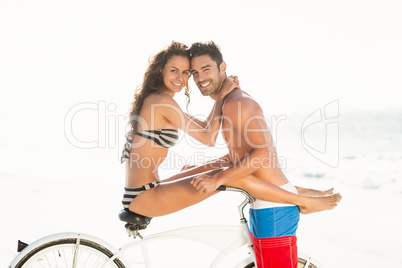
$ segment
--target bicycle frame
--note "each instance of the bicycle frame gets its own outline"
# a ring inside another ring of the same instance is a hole
[[[247,230],[242,226],[212,226],[194,226],[181,228],[151,235],[137,241],[132,242],[120,248],[116,253],[108,262],[112,262],[115,257],[121,258],[127,249],[140,246],[143,251],[143,259],[146,267],[150,267],[150,259],[147,252],[146,243],[154,241],[172,238],[189,240],[199,242],[214,248],[220,251],[213,261],[210,267],[219,267],[219,264],[229,255],[237,249],[241,247],[249,244],[251,239],[249,235],[245,235]],[[235,267],[243,267],[254,260],[254,252],[250,251],[251,255]]]
[[[253,244],[247,221],[244,215],[244,209],[246,205],[254,201],[253,197],[243,190],[235,188],[221,187],[222,191],[227,191],[240,192],[245,196],[245,200],[239,205],[238,210],[240,217],[240,225],[236,226],[208,225],[185,227],[150,235],[144,238],[140,235],[141,239],[130,243],[120,248],[109,261],[106,265],[111,262],[116,258],[121,258],[126,250],[137,246],[141,247],[143,254],[143,259],[146,267],[151,267],[150,260],[146,246],[147,242],[171,238],[189,240],[198,242],[216,249],[220,251],[213,261],[210,266],[211,268],[218,267],[221,262],[228,256],[236,250],[244,246],[248,247],[250,255],[235,266],[236,267],[242,267],[256,260],[253,248]]]

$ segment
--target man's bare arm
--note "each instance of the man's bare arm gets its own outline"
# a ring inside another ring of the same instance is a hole
[[[210,161],[198,166],[195,166],[191,168],[185,170],[179,173],[168,178],[163,180],[163,182],[166,182],[178,180],[185,178],[202,174],[214,174],[220,171],[224,168],[229,166],[233,163],[230,162],[230,160],[228,153],[227,155],[221,157]],[[207,171],[212,171],[210,172]]]
[[[242,98],[241,101],[241,105],[238,105],[239,101],[232,101],[229,103],[225,103],[225,110],[224,112],[225,120],[230,120],[233,133],[237,133],[237,135],[244,135],[246,127],[255,130],[253,131],[247,132],[247,138],[241,137],[241,140],[246,140],[247,144],[241,145],[250,149],[242,158],[227,169],[212,176],[201,176],[193,180],[193,184],[197,189],[206,193],[215,190],[218,186],[232,182],[245,177],[253,173],[261,167],[270,165],[270,154],[265,134],[266,131],[262,121],[251,119],[256,116],[256,110],[262,114],[259,107],[255,107],[256,104],[254,100]]]

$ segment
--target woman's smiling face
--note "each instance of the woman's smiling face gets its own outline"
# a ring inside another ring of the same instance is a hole
[[[173,97],[176,93],[181,91],[183,87],[187,84],[190,74],[190,62],[188,58],[183,56],[174,55],[166,62],[165,66],[162,71],[163,78],[164,84],[166,88],[166,93]]]

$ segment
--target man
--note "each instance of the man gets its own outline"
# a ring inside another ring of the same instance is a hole
[[[324,195],[332,193],[332,189],[324,192],[295,187],[290,183],[280,168],[275,146],[262,110],[259,104],[246,93],[240,89],[235,89],[226,97],[222,111],[223,116],[222,123],[222,133],[229,150],[228,156],[232,164],[228,168],[213,175],[202,175],[193,179],[192,183],[197,190],[205,194],[211,193],[221,185],[231,186],[246,189],[251,189],[253,196],[260,199],[267,196],[266,188],[260,187],[263,183],[276,185],[290,192],[302,194],[319,194]],[[258,267],[297,267],[296,229],[299,221],[299,208],[294,205],[276,203],[257,200],[250,209],[250,229],[252,233]],[[215,99],[226,76],[226,66],[219,48],[214,42],[207,43],[194,43],[190,49],[191,57],[191,68],[194,80],[202,94]],[[300,211],[307,213],[334,208],[341,198],[340,194],[323,197],[322,206],[309,211],[303,211],[303,206],[300,207]],[[280,196],[276,195],[271,199],[276,202],[290,203]]]

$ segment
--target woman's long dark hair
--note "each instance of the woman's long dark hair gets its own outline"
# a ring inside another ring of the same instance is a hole
[[[130,111],[130,123],[133,133],[136,133],[136,123],[142,107],[144,101],[146,97],[153,93],[157,93],[167,91],[163,80],[162,71],[166,64],[169,59],[173,56],[182,56],[187,57],[190,61],[190,54],[189,50],[187,46],[179,42],[173,41],[169,46],[159,52],[154,56],[150,62],[148,67],[144,75],[143,82],[141,86],[137,89],[134,95],[134,99],[131,106]],[[189,104],[189,92],[188,83],[185,86],[185,94],[187,97]]]

